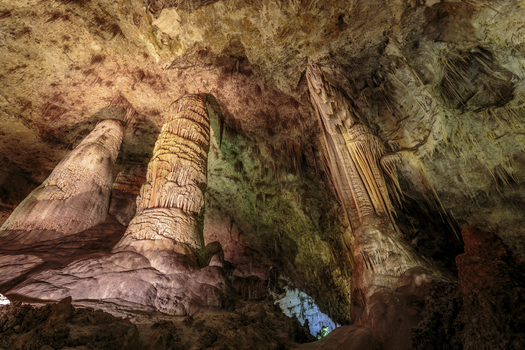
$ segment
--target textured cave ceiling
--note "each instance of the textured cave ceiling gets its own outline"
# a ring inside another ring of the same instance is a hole
[[[123,101],[135,110],[117,165],[117,171],[129,165],[148,162],[158,129],[165,122],[171,103],[186,93],[203,92],[212,94],[218,102],[228,130],[238,131],[264,148],[286,153],[291,141],[309,165],[317,158],[319,126],[310,102],[305,73],[308,62],[323,62],[355,102],[359,99],[361,111],[375,126],[377,134],[394,150],[405,148],[418,152],[445,207],[453,213],[460,225],[481,224],[493,230],[505,227],[506,240],[519,255],[524,255],[521,220],[524,203],[519,186],[523,179],[523,49],[523,2],[445,1],[308,1],[304,2],[280,1],[80,1],[6,1],[1,4],[1,105],[0,146],[2,150],[0,199],[4,213],[8,212],[47,176],[60,159],[91,129],[97,119],[94,114],[102,108]],[[437,116],[430,117],[420,110],[431,98],[437,106]],[[286,157],[272,154],[285,167]]]
[[[418,252],[455,273],[454,258],[463,248],[455,237],[462,228],[473,224],[499,234],[517,257],[525,257],[525,197],[522,186],[525,182],[525,46],[525,1],[352,0],[348,1],[314,0],[209,0],[56,0],[0,0],[0,224],[106,114],[108,106],[125,107],[128,113],[123,142],[115,167],[115,174],[129,166],[148,163],[161,126],[168,120],[172,103],[187,93],[207,93],[214,134],[209,159],[208,220],[215,225],[204,229],[210,240],[221,240],[222,235],[237,235],[239,245],[266,252],[258,263],[280,267],[299,286],[308,291],[336,321],[348,322],[350,272],[352,237],[329,174],[321,140],[322,129],[311,100],[306,73],[309,63],[317,63],[329,83],[337,87],[389,152],[410,152],[426,174],[399,173],[399,185],[405,197],[396,208],[399,230]],[[253,254],[240,254],[234,245],[222,247],[232,263],[252,267]],[[427,199],[433,190],[438,201]],[[414,176],[428,180],[411,182]]]

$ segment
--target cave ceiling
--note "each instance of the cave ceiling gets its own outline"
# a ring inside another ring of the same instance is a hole
[[[524,181],[525,153],[524,93],[525,35],[523,24],[525,1],[401,1],[266,0],[262,1],[110,0],[1,0],[0,7],[0,205],[2,223],[21,200],[46,179],[58,162],[105,116],[101,110],[109,106],[127,109],[123,144],[115,166],[115,174],[128,166],[147,163],[162,125],[168,120],[172,103],[187,93],[207,93],[209,106],[219,117],[226,140],[242,134],[244,147],[255,150],[242,156],[229,153],[236,165],[230,172],[213,165],[210,169],[227,178],[244,171],[243,181],[259,186],[249,159],[263,153],[268,168],[285,182],[302,172],[315,174],[295,184],[307,190],[281,190],[282,198],[306,195],[310,181],[319,181],[328,198],[292,199],[313,209],[308,214],[314,222],[326,212],[341,218],[333,188],[325,172],[318,119],[312,103],[305,74],[309,64],[318,64],[327,81],[342,92],[356,113],[382,141],[388,152],[413,152],[422,163],[442,207],[453,223],[432,230],[454,231],[472,223],[497,232],[518,256],[525,256],[524,229],[525,199],[520,186]],[[420,191],[409,183],[410,174],[399,176],[407,212],[424,202]],[[399,224],[412,244],[416,244],[423,219],[406,214]],[[451,232],[433,247],[421,246],[431,255],[453,240]],[[216,186],[231,189],[235,186],[217,180]],[[270,192],[254,195],[265,201]],[[240,211],[233,205],[225,211]]]

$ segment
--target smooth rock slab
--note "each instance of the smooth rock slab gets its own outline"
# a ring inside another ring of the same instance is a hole
[[[173,253],[171,265],[178,267],[170,272],[156,270],[146,257],[134,251],[121,251],[98,258],[92,258],[76,261],[59,270],[49,270],[38,273],[10,290],[6,294],[15,298],[28,298],[49,301],[56,301],[69,296],[76,300],[94,300],[113,303],[139,310],[152,311],[156,310],[169,315],[180,315],[192,314],[203,308],[213,307],[220,308],[227,308],[235,301],[236,295],[221,268],[212,266],[200,268],[184,256]]]
[[[19,277],[26,273],[30,271],[42,263],[44,263],[42,259],[34,255],[29,255],[24,254],[20,255],[17,255],[14,259],[12,255],[0,255],[0,285],[4,284],[4,283]]]

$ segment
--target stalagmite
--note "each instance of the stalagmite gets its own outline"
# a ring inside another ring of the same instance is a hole
[[[107,302],[112,305],[122,305],[126,308],[149,311],[157,310],[166,314],[183,316],[208,307],[228,307],[236,298],[236,293],[218,261],[208,265],[202,234],[203,215],[210,130],[204,95],[188,95],[178,100],[172,119],[165,124],[155,146],[153,156],[146,171],[139,165],[120,172],[113,189],[120,192],[118,200],[112,207],[112,212],[122,219],[127,219],[130,197],[137,193],[139,184],[143,183],[137,201],[137,212],[120,241],[111,251],[77,260],[62,268],[38,272],[32,277],[10,289],[9,293],[36,299],[57,300],[70,296],[74,300],[95,300],[99,303]],[[111,171],[104,189],[109,194],[111,182]],[[118,125],[117,121],[106,121],[99,126]],[[98,134],[98,128],[93,132],[101,137],[96,141],[103,145],[104,138]],[[41,261],[25,259],[36,266]],[[26,273],[20,269],[14,270],[10,264],[5,268]],[[98,164],[100,157],[89,163]],[[116,157],[116,148],[112,160]]]
[[[164,125],[155,146],[153,156],[148,166],[147,178],[137,199],[137,213],[130,223],[124,238],[116,249],[121,249],[134,240],[158,240],[169,239],[174,242],[184,244],[196,249],[202,248],[203,244],[201,229],[199,225],[204,205],[204,194],[206,183],[207,161],[209,146],[209,120],[203,95],[187,95],[179,100],[175,109],[173,118]]]
[[[95,128],[76,148],[57,165],[49,177],[38,187],[19,205],[0,229],[0,236],[7,236],[10,230],[34,231],[29,240],[36,241],[74,234],[87,229],[104,221],[108,212],[110,192],[113,179],[113,166],[117,157],[123,135],[123,126],[120,120],[108,119],[99,123]],[[50,235],[49,232],[44,235],[35,234],[35,230],[57,231],[57,235]]]

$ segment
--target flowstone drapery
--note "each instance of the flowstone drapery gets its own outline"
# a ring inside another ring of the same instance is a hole
[[[351,106],[339,90],[326,82],[319,67],[315,65],[310,65],[306,73],[309,85],[312,102],[317,111],[323,129],[324,147],[328,156],[329,166],[336,191],[349,217],[353,231],[361,226],[371,224],[379,218],[386,220],[395,229],[395,223],[393,219],[394,210],[389,197],[385,181],[380,168],[379,160],[386,152],[378,137],[372,134],[369,127],[360,120]]]
[[[77,233],[87,229],[104,221],[107,215],[113,178],[113,166],[117,157],[123,136],[123,126],[120,120],[108,119],[99,123],[95,128],[76,148],[57,165],[49,177],[26,198],[16,209],[0,229],[0,236],[7,236],[9,230],[22,230],[27,231],[38,230],[57,231],[57,235],[48,233],[44,235],[32,234],[30,239],[25,242],[44,240]]]
[[[393,198],[400,202],[402,196],[397,175],[397,169],[401,163],[411,164],[415,162],[403,162],[403,155],[387,153],[382,142],[367,124],[367,120],[361,117],[335,84],[334,79],[328,80],[324,78],[322,69],[317,65],[310,64],[306,73],[309,85],[311,99],[322,126],[325,152],[327,154],[328,168],[337,194],[348,215],[353,233],[353,249],[355,264],[352,274],[352,318],[355,324],[363,324],[371,329],[375,337],[389,349],[396,349],[396,344],[404,344],[408,335],[408,329],[398,331],[399,324],[385,316],[389,313],[405,319],[404,325],[417,323],[417,310],[413,317],[408,294],[418,294],[417,289],[422,285],[430,282],[447,280],[448,276],[424,258],[418,255],[412,246],[402,238],[395,221],[395,211],[389,195],[389,188]],[[436,192],[428,192],[424,193],[436,203],[440,202],[431,196]],[[418,182],[426,184],[422,190],[432,185],[425,179]],[[408,290],[406,295],[398,293],[400,289]]]

